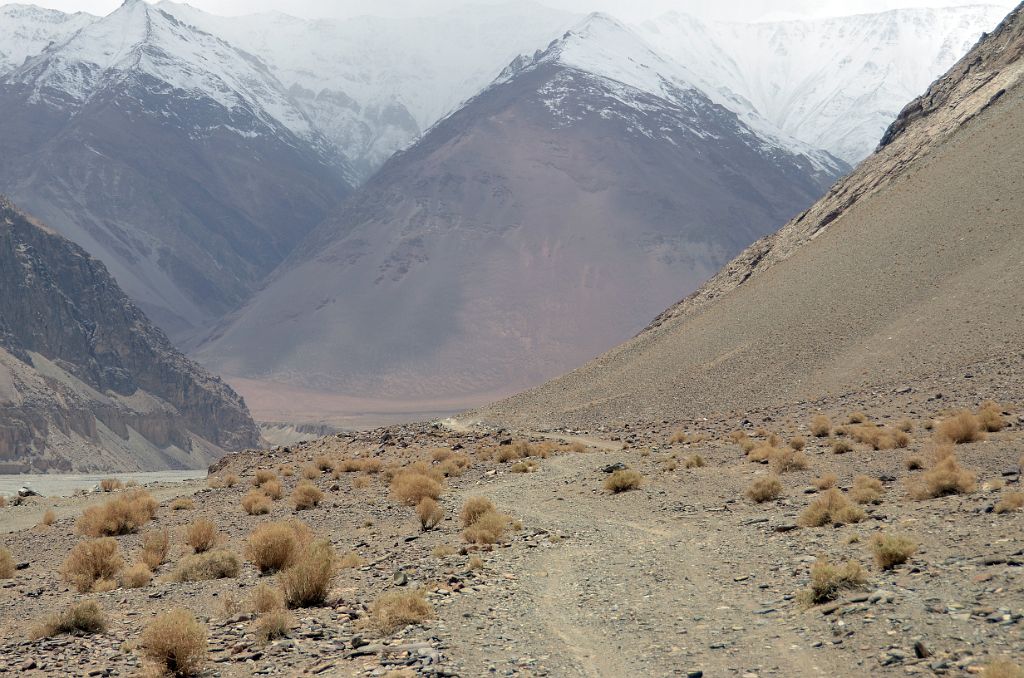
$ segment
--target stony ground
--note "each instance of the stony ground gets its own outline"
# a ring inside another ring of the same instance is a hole
[[[241,481],[233,488],[180,485],[178,494],[194,496],[195,509],[172,512],[167,487],[159,490],[163,505],[153,525],[171,529],[175,547],[151,586],[77,595],[56,574],[62,560],[76,541],[74,517],[83,505],[104,499],[36,500],[0,510],[0,521],[14,515],[23,525],[57,502],[62,516],[50,527],[37,526],[3,535],[3,542],[23,569],[0,585],[0,672],[30,675],[135,675],[142,668],[136,645],[140,630],[157,612],[184,605],[207,624],[210,636],[207,675],[381,675],[404,668],[414,675],[686,676],[955,675],[978,672],[994,658],[1024,659],[1024,512],[992,513],[1001,496],[1021,489],[1019,459],[1024,449],[1024,414],[1008,406],[1005,429],[981,442],[956,446],[960,464],[979,475],[974,493],[920,501],[908,499],[907,488],[921,471],[907,471],[904,461],[932,444],[926,423],[941,415],[950,397],[906,391],[749,414],[744,420],[653,424],[628,429],[518,433],[468,430],[457,424],[392,428],[231,457],[213,475],[239,474]],[[356,552],[365,564],[338,570],[328,606],[294,611],[295,627],[285,639],[259,642],[247,597],[261,578],[248,563],[237,578],[186,584],[159,581],[182,555],[181,529],[200,515],[212,518],[226,536],[224,546],[242,555],[245,537],[262,521],[298,517],[332,541],[338,554]],[[380,473],[356,490],[353,473],[322,474],[316,481],[327,497],[318,508],[296,513],[287,498],[306,464],[322,454],[338,460],[364,454],[403,464],[452,447],[474,460],[463,475],[449,478],[442,502],[448,516],[437,529],[422,533],[412,510],[394,501]],[[752,480],[767,473],[725,436],[741,427],[757,440],[768,432],[808,436],[809,469],[781,474],[786,493],[780,500],[754,505],[743,493]],[[799,528],[796,517],[816,495],[812,479],[834,472],[845,489],[859,473],[883,479],[885,491],[879,503],[866,505],[868,521],[839,527]],[[856,408],[882,424],[907,416],[916,423],[908,449],[876,451],[858,443],[850,454],[834,455],[826,440],[806,435],[811,413],[820,407],[838,422]],[[365,624],[369,606],[384,591],[424,586],[436,617],[386,637]],[[456,515],[466,496],[485,495],[523,524],[496,547],[466,547]],[[27,640],[31,623],[83,597],[97,600],[112,622],[106,634]],[[858,560],[868,571],[868,584],[821,606],[801,602],[813,562],[823,555],[834,561]],[[238,506],[256,468],[295,468],[270,516],[249,516]],[[561,441],[560,451],[540,460],[534,473],[518,473],[478,451],[528,437]],[[908,535],[919,547],[908,563],[884,572],[871,561],[870,538],[879,531]],[[613,495],[602,488],[606,467],[620,462],[644,476],[640,489]],[[140,548],[138,535],[118,538],[127,560]],[[706,440],[669,444],[678,429]],[[688,469],[683,462],[698,453],[707,465]],[[482,569],[468,567],[473,555],[483,557]],[[451,556],[435,554],[444,544],[456,550]]]

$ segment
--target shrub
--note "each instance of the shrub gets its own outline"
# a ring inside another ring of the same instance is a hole
[[[223,482],[224,486],[228,488],[234,487],[240,481],[239,477],[235,474],[230,474],[225,476]]]
[[[252,607],[253,611],[261,614],[276,610],[283,609],[285,605],[284,597],[280,590],[265,583],[260,583],[254,590],[251,597]]]
[[[187,526],[184,540],[186,544],[192,548],[195,553],[202,553],[208,551],[215,546],[219,538],[219,534],[216,525],[211,521],[205,518],[200,518]]]
[[[208,476],[207,481],[207,487],[211,489],[220,489],[224,488],[224,482],[222,478],[215,476]]]
[[[480,570],[484,568],[485,564],[482,558],[477,555],[473,555],[468,559],[467,564],[467,570],[472,571]]]
[[[30,637],[36,639],[55,636],[61,634],[91,634],[103,632],[107,628],[107,623],[101,608],[96,601],[83,601],[66,608],[62,611],[53,615],[30,631]]]
[[[57,518],[56,513],[51,509],[47,509],[44,513],[40,521],[40,525],[48,527],[53,525]]]
[[[914,428],[914,423],[910,419],[904,418],[896,425],[897,430],[905,433],[909,433],[913,432]]]
[[[284,569],[294,563],[298,553],[312,538],[312,533],[306,524],[296,521],[286,522],[266,523],[256,528],[248,537],[246,549],[246,556],[263,574],[276,572]]]
[[[957,462],[954,455],[940,457],[929,470],[922,474],[917,485],[911,489],[911,496],[915,499],[922,500],[958,494],[972,493],[976,487],[976,475],[961,468]]]
[[[260,486],[259,490],[263,492],[268,498],[274,501],[280,500],[283,495],[283,488],[281,482],[275,478],[275,479],[270,480]]]
[[[518,462],[512,465],[510,469],[511,473],[530,473],[534,472],[539,468],[539,464],[531,459],[526,459],[528,460]]]
[[[151,570],[156,570],[159,566],[165,562],[169,550],[170,538],[169,532],[165,529],[163,530],[152,530],[147,532],[142,535],[142,549],[139,560]]]
[[[292,495],[292,500],[296,510],[307,510],[318,506],[323,498],[323,492],[315,485],[308,482],[300,482],[296,487]]]
[[[998,432],[1005,428],[1006,423],[1002,416],[1002,409],[999,405],[992,401],[986,401],[979,409],[977,413],[977,419],[980,426],[987,432]]]
[[[835,487],[838,482],[838,476],[833,473],[829,473],[813,480],[812,483],[817,490],[822,491]]]
[[[1004,495],[994,508],[994,512],[998,514],[1003,514],[1021,510],[1024,506],[1024,492],[1009,492]]]
[[[267,611],[259,617],[256,623],[256,634],[259,639],[264,642],[280,638],[286,637],[294,624],[292,617],[286,610],[280,609]]]
[[[278,575],[287,605],[292,608],[300,608],[318,606],[325,602],[334,578],[334,550],[328,540],[307,543],[298,553],[293,564]]]
[[[424,497],[418,504],[416,508],[416,513],[421,525],[421,530],[426,531],[432,529],[440,523],[444,516],[444,512],[437,502],[429,497]]]
[[[689,469],[697,468],[701,468],[706,466],[706,462],[702,456],[698,454],[693,454],[687,458],[684,462],[684,468]]]
[[[773,469],[777,473],[784,473],[792,471],[805,470],[809,467],[810,462],[806,455],[793,449],[776,449],[769,458]]]
[[[863,475],[859,475],[854,479],[853,486],[850,493],[850,497],[859,504],[877,503],[881,497],[885,490],[881,480]]]
[[[154,517],[159,503],[145,490],[136,490],[108,500],[104,504],[87,507],[78,521],[77,528],[84,535],[93,537],[112,536],[134,533]]]
[[[273,470],[265,469],[259,469],[255,471],[253,482],[254,486],[260,487],[267,482],[276,479],[276,475]]]
[[[456,549],[448,545],[437,545],[432,551],[432,556],[439,558],[443,558],[454,555],[458,552]]]
[[[123,560],[120,554],[117,540],[108,537],[80,542],[73,548],[62,565],[61,573],[65,580],[74,585],[79,592],[88,592],[95,589],[97,582],[104,580],[113,580],[123,567]]]
[[[227,550],[214,550],[186,556],[179,561],[172,575],[172,580],[180,582],[189,582],[220,579],[237,577],[240,570],[240,561],[237,555]]]
[[[178,608],[157,616],[143,631],[140,641],[140,648],[144,656],[162,669],[173,675],[182,676],[198,675],[207,661],[207,630],[188,610]]]
[[[768,445],[762,444],[754,447],[747,451],[747,459],[752,462],[757,463],[767,463],[779,451]]]
[[[1024,678],[1024,670],[1018,665],[1009,660],[1004,660],[1000,659],[987,664],[983,667],[982,674],[982,678]]]
[[[464,527],[470,527],[478,518],[486,513],[495,511],[496,508],[492,501],[483,496],[473,496],[466,500],[460,512],[460,517]]]
[[[905,460],[905,466],[908,471],[920,470],[924,468],[924,461],[918,456],[914,455],[909,457]]]
[[[341,556],[337,561],[337,567],[339,570],[344,569],[350,569],[365,566],[367,561],[354,551],[349,551]]]
[[[318,478],[322,474],[317,466],[313,464],[308,464],[310,465],[303,466],[301,470],[301,475],[304,479],[309,480],[314,480]]]
[[[173,500],[169,505],[170,509],[175,511],[184,510],[191,510],[195,508],[194,501],[190,498],[180,497]]]
[[[818,527],[830,524],[836,525],[856,523],[865,519],[866,515],[860,507],[852,504],[842,492],[834,488],[828,490],[812,502],[799,516],[797,523],[805,527]]]
[[[821,558],[812,565],[810,587],[806,594],[806,600],[813,604],[819,604],[835,600],[842,591],[861,588],[866,582],[866,575],[861,565],[854,561],[850,561],[840,566],[832,565],[825,558]]]
[[[903,536],[895,535],[876,534],[872,540],[871,548],[876,562],[883,570],[888,570],[898,565],[905,563],[916,550],[917,546],[913,541]]]
[[[0,580],[9,579],[13,578],[16,570],[16,565],[10,551],[6,548],[0,546]]]
[[[153,574],[149,567],[143,563],[136,563],[123,571],[121,574],[121,582],[123,587],[131,589],[140,588],[148,585],[151,582]]]
[[[616,494],[636,489],[641,485],[643,479],[640,473],[631,469],[622,469],[614,472],[607,477],[603,484],[604,489]]]
[[[758,447],[758,442],[748,437],[740,440],[738,444],[740,448],[745,454],[749,454],[753,450]]]
[[[950,441],[957,444],[971,443],[985,439],[981,424],[976,416],[967,410],[963,410],[940,422],[938,429],[938,435],[941,439]]]
[[[850,414],[848,418],[848,424],[862,424],[867,421],[867,417],[862,411],[857,411]]]
[[[796,451],[802,451],[806,446],[806,439],[801,436],[796,436],[790,439],[789,444],[792,449]]]
[[[377,598],[371,606],[370,617],[371,622],[376,629],[382,633],[389,634],[412,624],[418,624],[433,617],[433,610],[421,591],[393,591],[384,594]]]
[[[418,471],[400,471],[393,479],[391,483],[391,491],[398,501],[409,506],[416,506],[425,496],[435,500],[440,497],[443,491],[441,483],[428,475]]]
[[[112,478],[100,480],[100,488],[102,492],[109,493],[124,487],[121,481]]]
[[[246,493],[241,500],[241,504],[246,513],[250,515],[263,515],[269,513],[272,505],[271,500],[268,496],[258,489],[254,489]]]
[[[359,476],[352,479],[351,485],[353,490],[365,489],[371,485],[371,479],[367,476]]]
[[[6,496],[2,495],[0,495],[0,508],[4,508],[7,506],[8,502]]]
[[[756,478],[747,489],[745,493],[750,500],[756,503],[763,503],[775,500],[783,496],[784,492],[783,486],[779,478],[773,475]]]
[[[838,439],[833,441],[832,446],[832,450],[834,454],[843,454],[848,453],[852,451],[852,446],[847,440]]]
[[[501,540],[509,526],[511,519],[507,515],[491,510],[477,516],[473,523],[464,529],[463,537],[468,543],[483,544],[494,544]]]
[[[324,455],[320,455],[313,461],[319,471],[326,473],[332,472],[335,468],[335,464],[333,460]]]

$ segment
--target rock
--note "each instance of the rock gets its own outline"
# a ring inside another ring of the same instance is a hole
[[[395,572],[393,577],[393,581],[396,586],[403,586],[407,585],[408,581],[408,577],[406,573],[400,570]]]
[[[613,473],[620,470],[624,470],[628,467],[624,463],[620,462],[617,462],[606,466],[601,469],[604,473]]]
[[[914,645],[915,656],[920,659],[931,657],[931,653],[922,641],[916,641]]]
[[[18,496],[22,498],[33,497],[38,497],[43,496],[34,490],[28,487],[20,487],[17,492]]]

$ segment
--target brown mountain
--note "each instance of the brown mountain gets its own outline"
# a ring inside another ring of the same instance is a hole
[[[1024,113],[1024,4],[922,96],[907,106],[887,133],[878,151],[811,209],[768,238],[756,242],[694,294],[665,312],[642,334],[579,369],[542,387],[468,415],[475,418],[533,426],[683,419],[868,389],[883,389],[928,378],[961,379],[979,365],[995,376],[1024,349]]]
[[[470,405],[538,383],[631,336],[683,289],[693,289],[744,247],[815,200],[846,166],[825,154],[798,151],[756,131],[680,77],[626,28],[597,14],[532,59],[520,59],[496,82],[396,157],[302,243],[251,302],[218,328],[194,356],[233,380],[261,418],[279,420],[377,409],[424,413]]]
[[[6,198],[0,198],[0,467],[3,471],[92,470],[151,470],[202,467],[225,452],[257,445],[259,433],[241,398],[226,385],[178,352],[119,288],[103,265],[78,247],[16,209]]]

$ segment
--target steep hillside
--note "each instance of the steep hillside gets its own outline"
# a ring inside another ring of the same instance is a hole
[[[957,380],[972,372],[971,365],[988,362],[995,376],[1000,362],[1024,347],[1024,306],[1021,299],[1020,273],[1024,268],[1024,86],[1024,9],[1022,5],[921,97],[907,106],[885,136],[882,147],[822,200],[776,234],[754,244],[693,295],[664,313],[644,333],[587,365],[540,388],[469,415],[477,418],[535,426],[558,423],[597,425],[603,422],[688,418],[751,409],[772,402],[801,400],[854,390],[889,387],[935,375]]]
[[[0,7],[0,35],[4,36],[0,44],[0,76],[23,64],[27,58],[37,55],[52,43],[63,41],[76,31],[97,20],[97,17],[84,13],[67,14],[59,11],[26,4],[7,4]]]
[[[216,331],[195,353],[202,362],[233,378],[261,419],[285,420],[298,414],[265,404],[285,386],[319,393],[290,392],[287,405],[297,407],[328,394],[353,398],[342,407],[369,408],[376,398],[419,413],[466,405],[539,382],[630,336],[683,289],[692,289],[746,245],[812,202],[846,167],[823,152],[797,153],[779,137],[763,137],[726,109],[716,105],[620,23],[596,14],[535,58],[517,60],[497,82],[396,157],[294,252],[254,300]]]
[[[242,400],[226,385],[180,354],[126,297],[101,264],[79,248],[18,211],[9,201],[0,197],[0,466],[4,471],[91,470],[151,470],[202,467],[228,450],[237,450],[258,444],[258,432]]]
[[[42,52],[0,79],[0,190],[103,261],[123,287],[160,326],[179,337],[237,307],[287,252],[347,194],[349,169],[259,60],[138,0],[128,0],[119,9]]]

